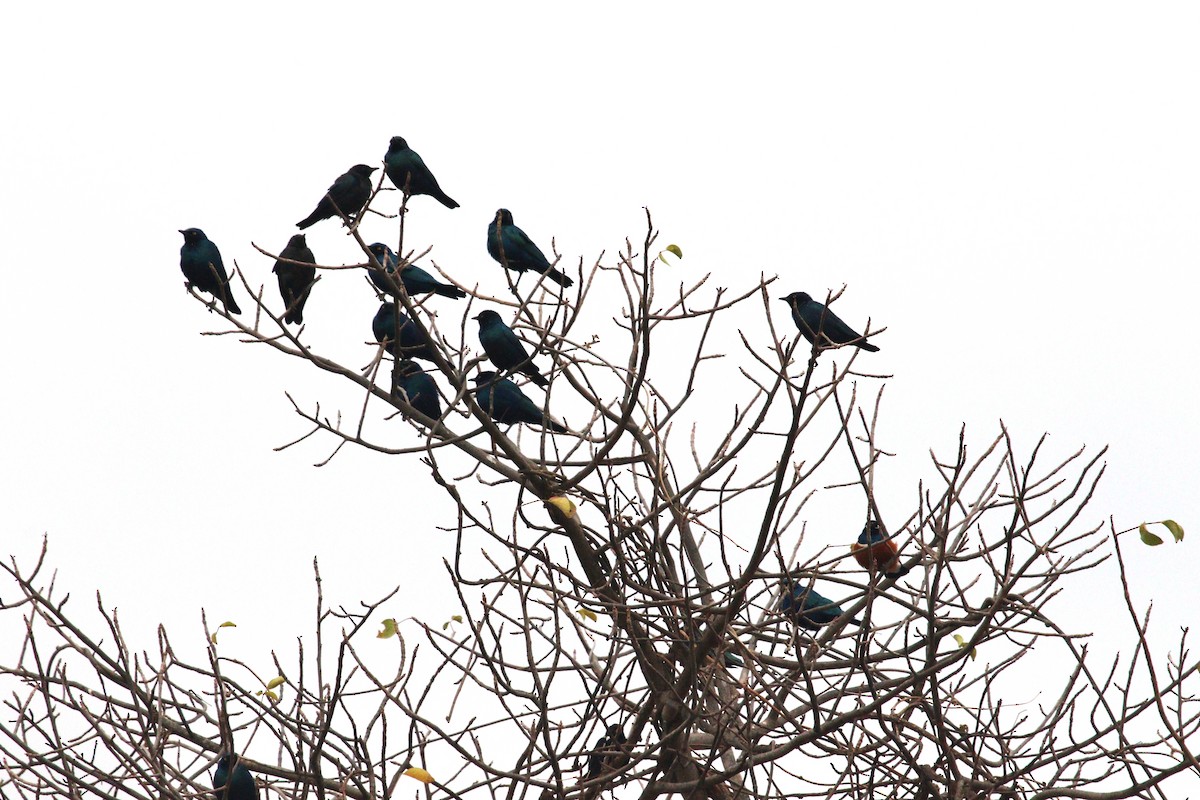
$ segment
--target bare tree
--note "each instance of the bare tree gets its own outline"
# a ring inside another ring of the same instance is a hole
[[[309,437],[331,441],[330,459],[347,443],[417,461],[454,504],[442,566],[463,604],[462,620],[382,619],[387,597],[349,607],[327,603],[316,564],[317,630],[266,674],[221,654],[216,626],[206,622],[207,659],[183,660],[161,628],[155,652],[132,652],[115,614],[98,601],[99,630],[86,630],[45,562],[7,564],[3,608],[24,633],[13,657],[5,654],[0,786],[5,797],[183,798],[209,791],[211,766],[222,751],[237,750],[266,790],[284,797],[393,797],[427,780],[430,796],[546,799],[675,795],[691,798],[1167,798],[1165,784],[1180,773],[1197,776],[1197,666],[1180,635],[1177,652],[1163,659],[1147,643],[1150,618],[1126,592],[1129,646],[1107,661],[1089,654],[1086,632],[1065,630],[1051,618],[1049,600],[1078,590],[1077,577],[1115,556],[1124,585],[1121,532],[1084,514],[1104,469],[1103,452],[1047,456],[1045,441],[1022,453],[1004,428],[979,445],[962,430],[952,453],[930,453],[928,475],[911,477],[914,502],[906,517],[885,518],[874,498],[885,376],[866,374],[859,349],[808,344],[788,318],[774,319],[776,278],[763,278],[735,292],[679,279],[648,215],[644,240],[575,267],[576,289],[567,291],[529,271],[502,298],[459,284],[471,296],[463,304],[410,296],[395,277],[387,278],[396,321],[364,371],[312,351],[259,290],[251,322],[215,309],[241,339],[302,360],[360,388],[362,405],[334,416],[292,400]],[[543,410],[561,412],[570,432],[496,423],[479,403],[469,378],[485,365],[466,321],[481,307],[504,308],[551,380]],[[444,413],[433,420],[412,405],[388,341],[398,339],[404,314],[427,343]],[[862,512],[835,532],[807,530],[806,505],[826,492],[853,493]],[[396,663],[370,663],[355,645],[381,628],[398,642]],[[363,216],[344,222],[364,253],[363,264],[319,266],[326,278],[382,266],[357,231]],[[897,552],[869,551],[850,552],[858,530],[874,520]],[[1034,673],[1040,693],[1037,703],[1006,704],[1006,693]],[[406,244],[401,204],[398,266],[433,259]],[[813,609],[818,592],[835,600]]]

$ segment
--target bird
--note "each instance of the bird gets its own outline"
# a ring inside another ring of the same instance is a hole
[[[476,383],[475,398],[482,409],[495,421],[504,424],[513,424],[521,422],[542,427],[556,433],[567,433],[568,429],[555,421],[543,416],[542,410],[511,381],[491,371],[482,371],[474,379]]]
[[[256,783],[251,773],[236,754],[222,754],[218,762],[213,777],[214,794],[217,800],[258,800],[258,791]],[[231,758],[234,763],[232,774],[230,779],[230,766]]]
[[[315,257],[306,244],[305,234],[296,234],[291,237],[272,270],[277,276],[280,292],[285,308],[284,320],[289,323],[301,324],[303,320],[303,310],[315,280],[316,268],[287,262],[286,260],[315,264]]]
[[[740,668],[745,666],[744,660],[739,656],[729,651],[727,651],[722,654],[723,663],[726,668]]]
[[[490,255],[505,268],[520,273],[531,269],[544,274],[565,288],[573,285],[573,279],[552,266],[541,251],[519,227],[515,226],[511,212],[502,208],[497,211],[493,221],[488,228],[487,248]]]
[[[891,537],[883,533],[879,521],[871,520],[864,527],[856,542],[851,545],[851,551],[858,564],[870,572],[880,572],[886,575],[899,578],[909,573],[909,569],[901,564],[896,543]]]
[[[384,158],[385,173],[396,187],[410,196],[425,195],[432,197],[448,208],[453,209],[459,207],[459,203],[448,196],[440,187],[436,179],[417,152],[410,148],[404,138],[395,135],[390,141],[389,148]]]
[[[866,351],[876,352],[880,349],[869,342],[851,328],[822,303],[816,301],[806,292],[794,292],[781,299],[789,304],[793,319],[799,330],[808,341],[823,346],[834,346],[846,344],[852,344]],[[821,342],[815,341],[819,334]]]
[[[523,343],[495,311],[485,310],[473,318],[479,322],[479,338],[484,351],[495,366],[502,371],[516,370],[527,376],[536,384],[543,387],[548,386],[548,381],[533,362]]]
[[[396,367],[398,374],[392,392],[394,396],[403,396],[411,406],[429,418],[436,420],[442,416],[440,400],[434,381],[419,365],[408,359],[397,361]]]
[[[599,776],[603,768],[607,765],[611,767],[616,766],[613,762],[619,760],[621,745],[625,744],[627,740],[620,725],[613,724],[608,726],[605,734],[596,743],[588,757],[585,779],[591,779]]]
[[[200,290],[212,294],[215,300],[219,298],[228,312],[240,314],[241,310],[232,295],[228,275],[225,271],[220,253],[215,243],[209,240],[203,231],[197,228],[189,228],[178,231],[184,236],[184,244],[181,249],[180,265],[186,280],[186,284],[189,289],[194,286]]]
[[[821,595],[813,588],[795,583],[791,578],[785,578],[781,583],[783,590],[783,595],[779,603],[780,612],[791,618],[803,628],[814,631],[842,616],[845,612],[837,603]],[[849,622],[853,624],[861,624],[857,618],[850,618]]]
[[[400,270],[399,277],[408,295],[431,293],[456,299],[466,297],[466,292],[452,285],[439,282],[430,273],[411,263]],[[394,277],[399,260],[395,253],[384,243],[372,243],[368,248],[389,276]],[[373,284],[383,293],[395,297],[391,283],[381,270],[368,266],[368,275]]]
[[[359,214],[369,200],[372,190],[371,174],[379,168],[358,163],[336,179],[310,215],[295,225],[303,230],[324,219],[339,216],[353,217]]]
[[[413,321],[401,312],[399,318],[399,358],[420,358],[430,361],[434,360],[432,343],[423,337]],[[398,356],[394,341],[397,337],[397,323],[396,310],[392,302],[386,302],[381,304],[372,321],[372,330],[376,341],[387,346],[387,351],[393,355]]]

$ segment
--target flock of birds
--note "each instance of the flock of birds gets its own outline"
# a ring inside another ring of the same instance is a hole
[[[437,423],[444,414],[435,382],[413,359],[433,361],[433,345],[394,301],[401,289],[410,296],[433,294],[452,299],[466,298],[464,289],[440,281],[413,263],[401,266],[399,257],[384,243],[369,245],[370,261],[366,268],[371,282],[388,300],[382,302],[371,323],[375,340],[397,360],[395,392],[426,419],[413,418],[422,424]],[[498,424],[532,424],[554,433],[570,433],[567,428],[551,418],[506,375],[519,374],[543,389],[550,385],[524,343],[496,311],[485,310],[476,315],[481,346],[496,370],[483,370],[474,377],[476,402]],[[487,251],[503,268],[520,274],[531,270],[566,289],[573,285],[573,279],[555,267],[526,233],[514,224],[511,212],[500,208],[487,228]],[[198,227],[181,230],[184,239],[180,264],[187,286],[212,295],[231,314],[241,314],[218,248]],[[822,347],[849,345],[875,353],[879,348],[840,319],[833,311],[804,292],[794,292],[783,298],[800,333],[812,344]],[[304,307],[315,283],[317,262],[302,233],[292,236],[274,266],[287,324],[302,325]],[[334,181],[313,211],[296,225],[302,231],[330,217],[350,222],[366,212],[373,190],[372,174],[379,168],[358,163]],[[430,169],[402,137],[395,136],[384,158],[384,171],[390,182],[408,198],[428,195],[451,210],[460,205],[442,190]],[[807,586],[785,577],[778,610],[805,630],[817,630],[844,615],[841,606]],[[872,519],[850,549],[862,568],[898,579],[905,574],[894,540]],[[257,789],[253,776],[233,752],[221,756],[212,780],[218,800],[257,800]],[[596,777],[626,741],[620,725],[611,725],[589,754],[585,779]],[[741,660],[726,652],[724,664],[741,667]]]

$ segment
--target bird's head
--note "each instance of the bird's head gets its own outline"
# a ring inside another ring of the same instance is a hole
[[[395,136],[390,139],[390,150],[395,151],[399,151],[409,149],[405,139],[399,136]]]
[[[479,322],[481,327],[483,327],[497,323],[501,321],[501,319],[498,313],[490,309],[482,311],[473,318]]]
[[[295,234],[289,239],[288,246],[291,247],[306,247],[306,238],[305,234]]]
[[[405,359],[398,362],[396,366],[400,374],[407,377],[413,375],[423,372],[422,368],[412,360]]]
[[[496,377],[496,373],[493,371],[482,371],[473,377],[474,383],[481,385],[492,382]]]
[[[507,209],[502,208],[497,210],[495,220],[501,225],[513,225],[513,218],[511,212]]]
[[[197,228],[181,229],[179,231],[183,236],[186,243],[192,243],[202,241],[207,238],[203,231]]]
[[[369,179],[372,173],[379,168],[361,164],[357,164],[349,170],[350,173],[360,177]]]
[[[794,292],[780,299],[790,305],[796,305],[810,302],[812,299],[810,295],[804,292]]]

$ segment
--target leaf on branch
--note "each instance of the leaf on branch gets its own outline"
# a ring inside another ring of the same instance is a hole
[[[669,252],[676,256],[679,259],[683,259],[682,250],[677,244],[672,244],[667,246],[664,250],[659,253],[657,258],[665,264],[669,265],[669,263],[665,257],[665,254]]]
[[[597,614],[591,610],[585,607],[580,607],[575,611],[582,617],[588,619],[593,622],[597,622],[598,618]]]
[[[424,769],[419,767],[410,767],[404,771],[404,775],[411,777],[423,783],[427,784],[431,783],[435,780],[430,773]]]
[[[1157,546],[1164,543],[1163,539],[1149,530],[1148,525],[1163,525],[1171,534],[1175,542],[1178,543],[1182,541],[1184,537],[1184,530],[1182,526],[1174,520],[1170,519],[1156,522],[1142,523],[1138,529],[1140,538],[1143,543],[1149,546]]]
[[[546,506],[551,518],[556,524],[565,525],[567,520],[573,518],[576,514],[576,507],[572,500],[565,496],[554,496],[545,501]]]
[[[217,630],[212,633],[210,637],[211,642],[215,645],[217,642],[217,634],[221,628],[232,627],[237,627],[235,622],[229,621],[225,621],[219,626]]]
[[[1157,546],[1163,544],[1164,540],[1155,534],[1149,531],[1146,523],[1142,523],[1139,527],[1139,535],[1142,542],[1149,546]]]
[[[266,685],[266,690],[272,690],[282,685],[287,681],[284,677],[280,675],[270,680]]]
[[[255,693],[257,697],[265,695],[273,704],[277,704],[280,699],[278,694],[270,690],[260,690]]]
[[[954,636],[955,641],[957,642],[960,649],[966,647],[968,643],[966,639],[959,634],[955,633]],[[976,660],[976,649],[972,647],[969,656],[972,660]]]
[[[1184,537],[1184,531],[1183,527],[1173,520],[1168,519],[1163,521],[1162,523],[1171,533],[1174,539],[1177,543],[1182,541]]]
[[[447,630],[452,623],[462,623],[463,619],[462,615],[456,615],[452,615],[451,619],[444,623],[442,627],[442,631]]]
[[[393,618],[387,618],[382,621],[383,626],[382,630],[377,633],[377,638],[384,639],[390,638],[396,635],[397,629],[396,620]]]

